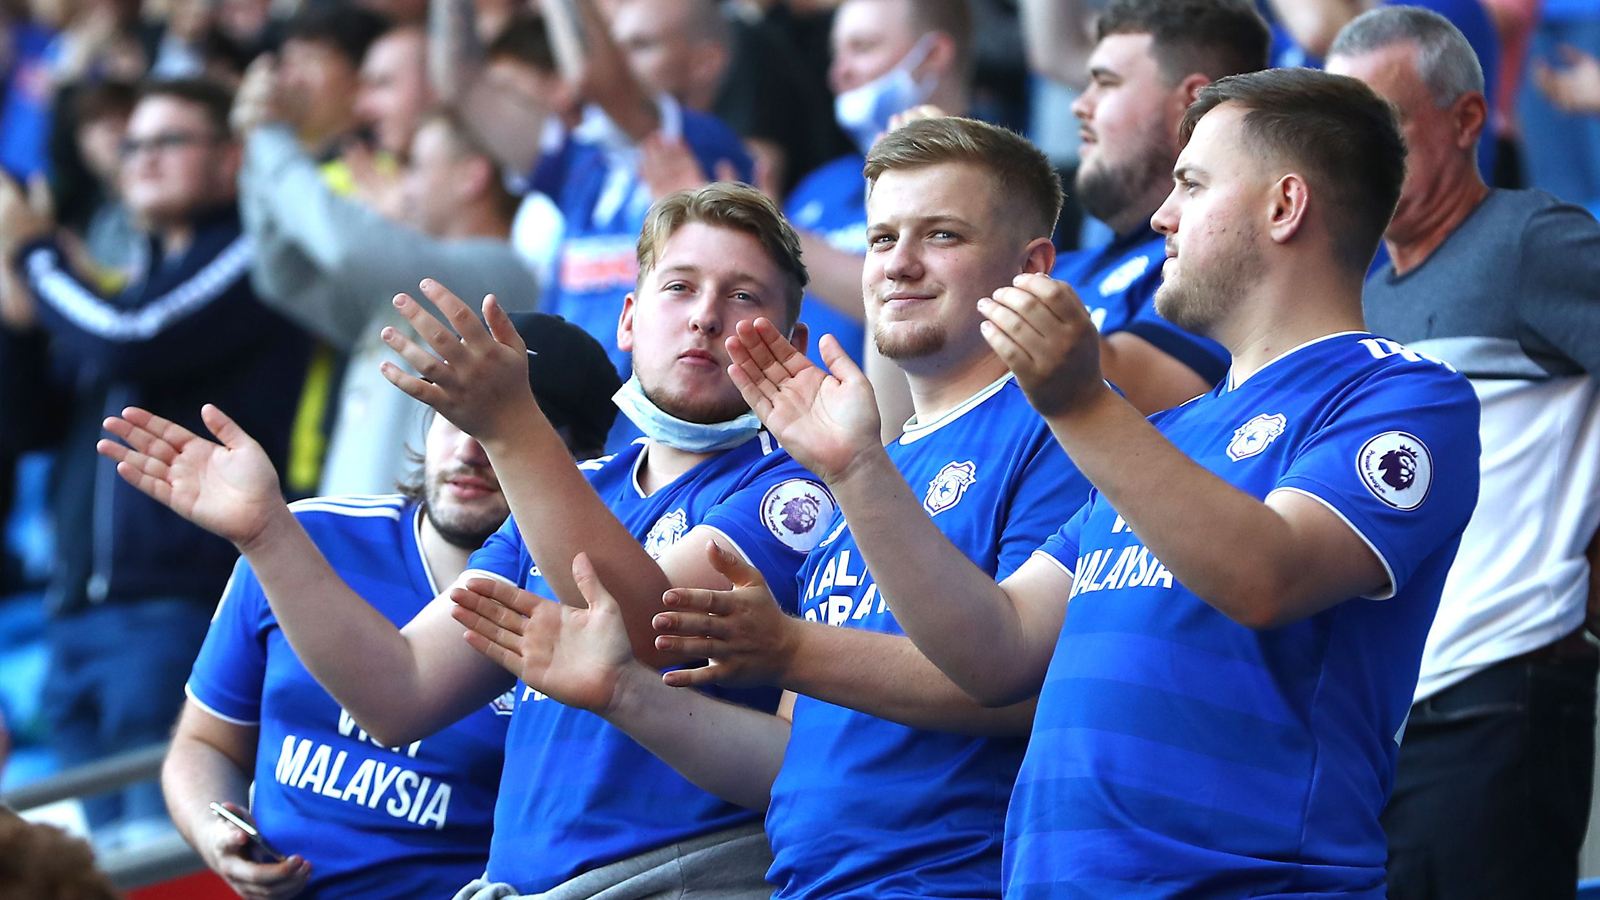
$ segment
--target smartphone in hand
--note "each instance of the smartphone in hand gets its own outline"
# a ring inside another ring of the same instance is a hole
[[[214,801],[209,804],[210,810],[219,817],[227,821],[246,835],[252,847],[252,857],[258,862],[274,863],[283,861],[286,857],[266,840],[254,825],[220,803]]]

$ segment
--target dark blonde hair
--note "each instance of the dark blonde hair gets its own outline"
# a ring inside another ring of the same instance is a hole
[[[676,231],[688,224],[701,224],[743,232],[757,238],[786,278],[786,326],[792,326],[798,319],[802,298],[808,279],[797,234],[773,202],[756,189],[741,183],[718,182],[690,191],[682,191],[665,196],[652,206],[641,229],[637,247],[638,286],[655,266],[667,242]]]
[[[869,151],[862,174],[867,178],[869,195],[879,176],[888,171],[914,169],[943,164],[962,163],[985,169],[993,178],[1003,202],[1027,215],[1033,237],[1052,237],[1065,197],[1058,174],[1042,151],[1017,133],[973,119],[948,116],[913,121],[884,135]]]

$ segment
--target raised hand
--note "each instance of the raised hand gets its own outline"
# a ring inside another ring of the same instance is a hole
[[[711,540],[707,547],[708,560],[734,587],[725,591],[676,588],[664,594],[663,602],[672,611],[656,614],[652,623],[658,634],[656,648],[709,662],[702,667],[664,672],[663,681],[673,687],[696,687],[711,684],[734,686],[778,684],[793,654],[800,623],[782,612],[759,570]]]
[[[526,685],[568,706],[604,715],[616,701],[621,680],[630,675],[653,679],[656,675],[635,661],[618,604],[599,581],[585,553],[574,557],[572,573],[589,608],[576,608],[549,601],[507,583],[489,578],[471,578],[448,594],[457,607],[451,615],[470,630],[464,636],[471,647],[522,680]]]
[[[276,863],[262,863],[250,858],[251,846],[243,831],[220,818],[214,818],[197,837],[197,849],[208,866],[221,877],[243,900],[286,900],[302,892],[310,874],[311,864],[296,854]],[[254,824],[249,812],[232,803],[225,803],[229,810]]]
[[[1027,273],[1016,276],[1011,285],[978,302],[978,309],[986,320],[980,327],[984,338],[1012,371],[1034,408],[1046,416],[1067,411],[1077,402],[1106,387],[1099,366],[1099,336],[1082,302],[1069,285],[1041,274]]]
[[[277,475],[263,448],[218,407],[208,404],[201,409],[202,421],[220,443],[207,440],[175,423],[135,406],[125,409],[122,416],[105,419],[104,428],[127,443],[101,439],[95,449],[117,462],[117,473],[135,487],[191,521],[243,548],[260,535],[277,515],[286,510]]]
[[[482,304],[487,327],[463,301],[445,287],[432,279],[421,282],[422,291],[455,328],[455,335],[407,294],[396,295],[394,304],[433,353],[389,327],[382,330],[382,339],[421,374],[421,378],[409,374],[391,362],[382,363],[382,372],[389,381],[409,395],[430,406],[463,431],[484,442],[504,435],[510,423],[540,414],[528,383],[527,347],[492,294]]]
[[[820,347],[828,372],[812,364],[765,317],[741,323],[725,343],[732,361],[728,373],[756,415],[795,459],[828,482],[842,476],[862,457],[882,450],[879,418],[875,396],[867,378],[830,335],[823,337]]]

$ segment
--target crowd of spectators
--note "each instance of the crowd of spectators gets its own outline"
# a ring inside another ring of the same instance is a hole
[[[515,887],[648,896],[665,869],[767,873],[820,880],[767,823],[776,865],[740,806],[763,808],[793,784],[709,788],[674,751],[619,722],[571,793],[687,775],[639,807],[701,828],[640,826],[619,812],[601,858],[510,864],[488,835],[537,822],[545,855],[581,853],[582,804],[506,794],[499,777],[557,778],[550,748],[588,733],[568,720],[536,735],[500,720],[540,688],[503,659],[485,675],[448,617],[418,615],[465,570],[482,570],[581,606],[578,581],[543,562],[582,551],[626,611],[656,610],[662,589],[766,579],[791,615],[811,597],[783,597],[813,540],[767,516],[771,558],[742,541],[731,518],[640,505],[690,469],[661,450],[613,486],[594,457],[632,452],[641,437],[694,453],[733,453],[760,426],[742,405],[663,397],[654,272],[746,264],[751,253],[701,231],[754,237],[778,296],[769,315],[813,362],[866,373],[886,444],[927,424],[930,400],[988,352],[973,321],[969,344],[897,346],[873,325],[872,279],[901,279],[875,257],[868,182],[932,164],[871,155],[884,134],[944,117],[974,117],[1026,136],[1040,158],[977,139],[1022,219],[1064,187],[1019,272],[1048,274],[1074,288],[1098,333],[1099,371],[1140,414],[1159,414],[1226,383],[1232,358],[1219,337],[1154,309],[1175,239],[1161,224],[1197,97],[1220,78],[1301,66],[1356,77],[1394,106],[1409,155],[1404,184],[1363,293],[1372,356],[1444,361],[1468,379],[1481,405],[1481,494],[1429,633],[1385,817],[1391,897],[1558,896],[1576,884],[1593,777],[1597,670],[1593,561],[1600,557],[1600,226],[1600,6],[1586,0],[1425,0],[1378,18],[1367,0],[0,0],[0,522],[13,522],[0,566],[0,593],[43,605],[46,664],[31,717],[0,702],[0,750],[34,739],[61,769],[171,738],[166,779],[85,800],[86,825],[100,848],[134,845],[175,825],[244,896],[376,896],[382,879],[339,860],[345,838],[291,792],[345,739],[397,753],[415,792],[388,816],[450,832],[435,846],[395,855],[382,872],[442,896],[489,870],[461,895],[490,900]],[[312,659],[274,597],[284,583],[328,593],[340,578],[383,616],[327,627],[328,642],[371,633],[370,671],[462,680],[455,694],[379,703],[330,657]],[[511,471],[495,457],[510,430],[426,351],[468,372],[479,348],[525,343],[531,389],[559,441]],[[257,519],[205,511],[207,496],[248,506],[273,477],[330,568],[331,583],[238,562]],[[1021,564],[1001,543],[1039,545],[1069,516],[1018,509],[975,488],[1001,525],[961,550],[998,580]],[[149,458],[220,439],[199,498],[167,485],[168,459],[142,484],[101,447],[109,418],[115,435]],[[1017,491],[1088,492],[1043,424],[999,419],[988,434],[1060,454],[1016,464]],[[759,486],[826,525],[835,500],[800,467],[752,460],[717,491]],[[252,812],[297,833],[287,860],[259,858],[206,803]],[[728,691],[763,717],[729,723],[729,734],[768,735],[777,693]],[[331,691],[293,714],[328,724],[269,728],[267,708],[318,689]],[[48,523],[49,565],[26,566],[17,537],[20,523]],[[968,489],[911,454],[895,459],[915,488]],[[967,737],[982,765],[1015,770],[1022,750]],[[707,563],[702,532],[733,538],[757,576],[718,550]],[[665,666],[648,623],[628,632],[639,659]],[[504,573],[470,553],[510,532]],[[849,689],[811,682],[801,693],[852,706]],[[901,722],[916,715],[888,704],[866,712]],[[541,738],[536,763],[504,751]],[[968,730],[1011,728],[1016,710]],[[336,766],[313,789],[335,798]]]

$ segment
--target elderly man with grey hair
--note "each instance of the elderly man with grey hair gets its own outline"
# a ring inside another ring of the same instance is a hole
[[[1365,319],[1372,330],[1403,342],[1381,352],[1439,357],[1470,378],[1482,404],[1481,501],[1464,535],[1424,652],[1414,706],[1403,737],[1394,791],[1383,822],[1389,838],[1390,898],[1573,898],[1579,852],[1588,818],[1594,754],[1597,652],[1584,630],[1600,504],[1600,414],[1594,375],[1600,371],[1600,227],[1588,213],[1542,192],[1489,189],[1480,178],[1473,156],[1486,120],[1483,71],[1461,33],[1444,18],[1417,7],[1384,7],[1360,16],[1339,32],[1326,68],[1361,79],[1397,106],[1409,150],[1407,178],[1385,241],[1392,260],[1371,276],[1364,290]]]

